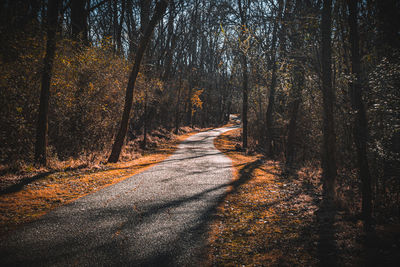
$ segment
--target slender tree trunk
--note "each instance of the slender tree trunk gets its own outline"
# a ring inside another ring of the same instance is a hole
[[[167,51],[164,68],[164,72],[162,78],[166,82],[169,78],[170,73],[173,59],[173,53],[175,48],[176,42],[176,36],[174,33],[174,28],[175,8],[174,1],[170,0],[170,12],[168,20],[168,32],[166,49]]]
[[[301,96],[304,85],[304,70],[302,66],[303,62],[302,51],[304,40],[301,27],[297,24],[291,26],[290,31],[291,29],[290,39],[292,44],[291,53],[291,57],[294,63],[294,66],[292,74],[293,84],[290,93],[290,112],[289,114],[290,118],[288,128],[288,134],[286,148],[286,160],[285,165],[286,171],[291,172],[293,168],[295,162],[296,156],[296,145],[297,127],[298,113],[301,102]],[[301,8],[304,8],[303,1],[297,0],[294,9],[296,12],[294,15],[296,20],[300,20],[304,13],[302,13]]]
[[[135,43],[136,35],[136,27],[135,20],[133,14],[133,0],[127,0],[126,7],[127,24],[128,36],[128,41],[129,39],[128,46],[128,60],[133,60],[133,55],[136,49],[136,41]]]
[[[247,114],[248,108],[248,84],[247,61],[247,56],[243,50],[242,52],[241,58],[242,66],[243,79],[242,88],[243,97],[242,108],[242,122],[243,126],[242,139],[242,147],[245,151],[246,150],[248,146],[248,118]],[[241,0],[238,0],[239,13],[240,13],[242,27],[241,28],[241,38],[243,41],[243,37],[245,33],[247,26],[246,13],[245,15],[246,10],[243,10],[242,3],[241,5]]]
[[[266,151],[271,158],[273,155],[272,129],[274,124],[273,120],[273,116],[275,101],[275,92],[277,81],[277,72],[276,57],[276,53],[277,33],[281,18],[281,15],[283,7],[283,0],[279,1],[278,13],[274,25],[271,46],[271,59],[270,66],[272,70],[271,82],[269,94],[268,103],[266,114]]]
[[[117,51],[117,44],[116,46],[117,41],[117,37],[118,19],[118,0],[113,0],[112,5],[112,9],[113,26],[112,30],[113,36],[113,48],[115,54]]]
[[[192,99],[191,101],[193,89],[192,78],[188,78],[190,79],[188,89],[188,96],[186,102],[187,100],[186,107],[186,125],[191,126],[192,124],[192,108],[193,110],[192,103]]]
[[[142,148],[145,149],[146,149],[147,144],[147,140],[148,124],[148,118],[149,120],[148,111],[148,93],[146,88],[145,90],[144,108],[144,118],[143,133],[143,137]]]
[[[293,88],[291,92],[291,96],[290,111],[290,119],[288,129],[288,135],[286,153],[286,160],[285,164],[287,169],[289,170],[293,167],[294,161],[296,157],[296,143],[295,145],[297,128],[298,113],[301,102],[301,95],[304,84],[304,75],[300,66],[296,66],[294,72],[294,81]],[[299,64],[300,62],[296,63]]]
[[[177,96],[176,104],[175,117],[175,134],[178,134],[180,121],[180,102],[181,92],[182,80],[180,76],[179,81]]]
[[[127,1],[123,0],[121,2],[121,15],[117,30],[117,51],[120,55],[121,54],[123,53],[122,40],[122,32],[125,15],[126,2]]]
[[[247,58],[245,54],[243,54],[242,57],[243,78],[242,90],[243,92],[242,113],[243,132],[242,135],[242,145],[243,149],[247,149],[248,145],[248,118],[247,114],[248,108],[248,83],[247,62]]]
[[[87,19],[86,0],[71,0],[71,23],[72,37],[77,41],[82,41],[86,44],[88,41],[87,23]]]
[[[198,38],[198,3],[196,3],[191,20],[191,43],[189,53],[189,77],[188,96],[186,106],[187,107],[186,114],[186,124],[192,127],[193,121],[193,117],[192,108],[193,110],[192,101],[192,95],[194,87],[197,85],[197,80],[195,75],[197,74],[197,54],[198,48],[197,44]]]
[[[114,48],[117,53],[118,54],[122,54],[122,28],[125,16],[125,7],[126,1],[124,0],[120,0],[121,3],[120,16],[118,20],[118,0],[113,0],[113,28]]]
[[[43,64],[42,78],[40,99],[38,119],[35,149],[35,159],[36,163],[45,166],[47,162],[47,146],[48,124],[48,111],[49,107],[50,85],[52,74],[52,70],[56,47],[56,35],[58,22],[59,0],[54,0],[49,2],[47,13],[47,35],[46,52]]]
[[[147,0],[141,0],[139,1],[140,7],[140,20],[141,26],[140,31],[141,35],[144,35],[146,28],[149,23],[150,15],[151,1]]]
[[[332,0],[324,0],[323,5],[321,26],[322,44],[322,56],[321,60],[322,66],[322,84],[323,106],[323,143],[322,150],[323,188],[325,197],[330,201],[334,201],[336,198],[336,194],[335,190],[337,169],[336,164],[336,138],[334,124],[334,90],[332,86],[332,80],[331,57],[332,50],[331,45],[331,20]]]
[[[121,120],[120,127],[116,136],[113,146],[111,154],[107,162],[117,162],[119,158],[125,138],[128,126],[129,118],[133,100],[133,95],[136,79],[139,72],[141,62],[154,29],[159,20],[161,19],[168,5],[168,0],[161,0],[157,2],[154,13],[141,39],[135,58],[134,65],[130,74],[126,92],[124,109]]]
[[[357,153],[358,176],[362,184],[362,212],[365,223],[365,230],[371,230],[372,201],[371,178],[367,156],[367,146],[368,130],[366,112],[362,98],[361,68],[359,46],[359,41],[357,17],[358,12],[357,7],[358,1],[354,0],[349,1],[347,1],[349,9],[349,17],[350,37],[352,60],[352,72],[354,76],[354,79],[351,85],[351,100],[353,108],[355,111],[355,121],[353,137],[356,145]]]

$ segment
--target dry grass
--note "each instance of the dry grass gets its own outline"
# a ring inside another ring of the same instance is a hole
[[[114,184],[145,170],[150,167],[164,160],[174,152],[180,142],[198,131],[196,131],[178,136],[163,144],[153,149],[147,151],[139,158],[129,161],[112,164],[99,165],[81,169],[71,166],[61,171],[56,171],[44,172],[39,178],[19,187],[17,183],[9,190],[3,191],[0,197],[0,236],[22,224],[31,221],[39,217],[53,209],[88,194],[99,190],[107,186]],[[34,170],[36,174],[47,170]]]

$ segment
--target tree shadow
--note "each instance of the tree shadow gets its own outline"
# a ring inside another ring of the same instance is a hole
[[[4,188],[0,190],[0,196],[8,194],[17,192],[23,189],[24,186],[41,179],[46,177],[49,175],[56,173],[56,171],[50,171],[46,172],[40,173],[31,177],[27,177],[23,178],[17,183]]]
[[[262,159],[258,159],[256,160],[251,162],[245,165],[239,172],[238,179],[234,180],[231,184],[233,188],[232,189],[226,196],[233,193],[237,192],[241,185],[242,185],[249,181],[252,177],[254,170],[261,166],[263,162],[263,160]]]
[[[325,195],[322,195],[322,200],[320,199],[321,195],[318,191],[317,186],[315,185],[307,179],[303,179],[301,182],[301,186],[299,192],[307,195],[311,197],[314,204],[318,207],[312,224],[305,226],[299,230],[301,232],[299,240],[308,240],[310,244],[308,244],[309,249],[315,251],[319,266],[328,267],[338,266],[338,250],[336,243],[335,235],[337,231],[335,224],[336,207],[333,201],[327,199]],[[283,177],[289,181],[300,180],[298,173],[300,166],[298,165],[292,165],[283,173]],[[312,233],[316,233],[317,239],[316,241],[310,238]]]

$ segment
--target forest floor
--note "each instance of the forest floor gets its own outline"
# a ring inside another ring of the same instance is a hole
[[[181,129],[178,135],[170,134],[162,138],[158,138],[157,144],[149,145],[149,148],[136,155],[133,160],[123,161],[113,164],[87,164],[80,162],[59,163],[50,168],[43,169],[26,168],[28,169],[17,173],[8,173],[0,177],[0,236],[22,224],[32,221],[47,213],[51,210],[81,197],[99,190],[107,186],[114,184],[145,170],[154,165],[164,160],[174,152],[181,141],[194,134],[207,129],[194,129],[186,127]],[[149,135],[150,140],[155,138]]]
[[[235,149],[240,143],[240,128],[223,134],[215,140],[216,147],[232,159],[234,168],[234,176],[236,181],[243,181],[240,186],[230,191],[218,210],[216,219],[212,226],[211,231],[209,251],[209,265],[214,266],[395,266],[400,262],[400,227],[395,225],[387,226],[377,226],[376,233],[368,237],[363,234],[362,222],[344,210],[335,210],[331,208],[322,206],[322,185],[320,181],[320,169],[311,166],[300,168],[294,176],[283,175],[281,163],[274,161],[268,160],[259,154],[246,154]]]

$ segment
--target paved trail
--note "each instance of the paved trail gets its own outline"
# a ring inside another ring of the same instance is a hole
[[[0,241],[0,262],[2,266],[113,266],[198,266],[204,254],[204,246],[206,241],[208,226],[217,205],[222,198],[231,179],[231,161],[214,147],[213,141],[216,136],[233,128],[221,128],[197,134],[184,141],[170,158],[146,171],[53,211],[34,222],[8,235],[5,239]]]

